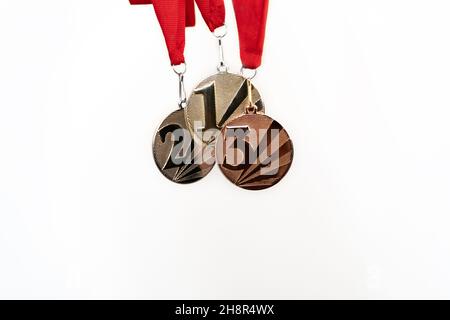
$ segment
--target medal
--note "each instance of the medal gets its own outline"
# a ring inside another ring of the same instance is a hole
[[[178,183],[185,184],[195,182],[206,176],[211,170],[215,164],[214,149],[211,145],[203,146],[195,142],[185,124],[184,110],[180,109],[170,114],[163,122],[158,129],[155,135],[153,145],[153,153],[155,161],[162,174],[172,181]],[[177,141],[177,143],[172,142]]]
[[[195,142],[188,129],[185,120],[184,109],[186,105],[186,94],[184,84],[184,76],[186,72],[186,67],[184,55],[185,41],[185,26],[194,26],[195,22],[194,0],[130,0],[131,4],[153,4],[155,12],[164,35],[170,59],[174,72],[178,75],[179,95],[178,110],[170,114],[159,127],[153,139],[153,153],[156,165],[164,176],[175,183],[185,184],[195,182],[206,176],[211,170],[215,163],[213,146]]]
[[[268,0],[232,0],[237,20],[240,43],[241,59],[243,63],[242,71],[247,71],[253,74],[246,79],[247,95],[244,114],[225,123],[217,140],[216,155],[219,166],[224,175],[233,183],[242,188],[252,190],[261,190],[274,186],[285,176],[291,165],[293,158],[293,145],[285,129],[276,121],[260,112],[254,102],[253,89],[251,80],[256,74],[256,70],[261,64],[263,50],[268,9]]]
[[[250,190],[262,190],[273,186],[279,182],[287,173],[291,165],[293,158],[293,145],[291,140],[285,129],[276,121],[265,115],[257,113],[257,108],[252,101],[251,88],[251,81],[247,80],[248,91],[247,104],[245,110],[245,114],[226,123],[217,140],[216,155],[221,170],[228,180],[242,188]]]

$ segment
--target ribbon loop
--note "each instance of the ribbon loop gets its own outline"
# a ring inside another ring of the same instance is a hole
[[[261,65],[264,46],[268,9],[269,0],[233,0],[233,4],[237,22],[239,35],[241,60],[244,68],[252,69],[256,69]]]
[[[184,54],[185,44],[185,23],[186,19],[185,4],[185,0],[153,0],[153,3],[156,15],[161,26],[165,39],[169,54],[170,60],[172,65],[178,65],[185,62]]]
[[[195,11],[195,5],[194,0],[186,0],[186,27],[191,27],[195,26],[196,22]],[[133,5],[149,5],[153,4],[153,0],[130,0],[130,4]]]
[[[223,0],[195,0],[200,11],[210,31],[213,32],[218,28],[224,26],[225,22],[225,6]]]
[[[185,62],[184,54],[185,44],[185,28],[186,26],[195,24],[195,15],[194,0],[130,0],[131,5],[153,4],[155,12],[163,32],[169,54],[170,60],[172,65],[178,65]]]

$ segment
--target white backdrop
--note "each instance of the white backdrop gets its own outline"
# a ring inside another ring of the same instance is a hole
[[[267,112],[287,128],[295,145],[295,163],[284,181],[271,190],[257,193],[240,190],[229,183],[216,168],[204,181],[183,187],[169,182],[158,171],[152,160],[151,141],[155,129],[166,115],[177,108],[177,78],[171,71],[159,27],[151,7],[131,7],[126,0],[0,1],[0,298],[262,298],[450,298],[450,58],[450,5],[448,1],[378,0],[334,0],[271,1],[264,63],[255,82],[266,101]],[[187,90],[214,71],[217,60],[216,43],[198,16],[198,27],[187,32]],[[238,43],[231,2],[227,0],[229,35],[225,41],[226,58],[234,71],[239,70]]]

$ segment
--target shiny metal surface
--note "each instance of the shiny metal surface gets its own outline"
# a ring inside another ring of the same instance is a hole
[[[194,90],[188,101],[187,107],[185,108],[186,122],[189,129],[195,136],[205,143],[211,142],[211,136],[204,137],[203,133],[208,130],[213,129],[219,130],[223,127],[225,123],[244,114],[247,104],[248,99],[247,80],[242,76],[226,72],[222,72],[214,75],[201,82]],[[264,105],[257,89],[252,84],[252,97],[257,109],[257,113],[264,113]],[[215,132],[213,139],[217,137],[218,132]]]
[[[293,158],[293,144],[286,130],[276,121],[266,115],[256,114],[246,114],[227,123],[221,132],[217,140],[216,153],[217,161],[222,172],[232,183],[242,188],[250,190],[260,190],[270,188],[279,182],[286,174],[290,168]]]
[[[184,110],[177,110],[169,115],[163,122],[158,129],[155,135],[153,143],[153,155],[158,168],[165,177],[174,182],[182,184],[186,184],[195,182],[203,178],[210,172],[213,167],[215,162],[214,153],[214,147],[196,143],[186,125],[185,122]]]

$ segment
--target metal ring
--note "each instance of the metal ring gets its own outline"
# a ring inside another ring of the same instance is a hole
[[[223,26],[216,28],[213,32],[214,36],[218,39],[222,39],[223,38],[227,35],[228,31],[227,25],[225,23]]]
[[[217,67],[217,71],[220,73],[227,73],[229,69],[228,66],[223,63],[219,64]]]
[[[178,65],[172,65],[172,68],[174,72],[178,75],[184,75],[186,72],[187,66],[185,62],[182,63]]]
[[[245,68],[243,65],[240,72],[243,77],[249,80],[251,80],[255,78],[257,74],[257,69],[253,69]]]

